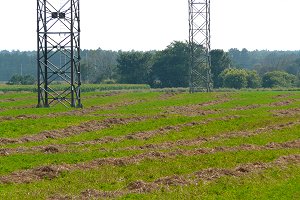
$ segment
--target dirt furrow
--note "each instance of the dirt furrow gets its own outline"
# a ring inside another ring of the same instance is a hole
[[[0,116],[0,122],[3,121],[19,120],[34,119],[38,119],[47,117],[50,118],[66,116],[79,116],[86,115],[102,110],[110,110],[125,106],[133,105],[139,103],[144,102],[141,100],[142,101],[137,101],[131,100],[131,101],[115,103],[99,106],[93,106],[86,108],[81,109],[77,109],[65,112],[52,113],[44,115],[19,115],[14,117],[10,116]],[[99,116],[96,114],[95,114],[95,115]]]
[[[296,101],[295,99],[289,99],[287,100],[281,101],[268,104],[264,105],[265,104],[255,104],[244,106],[239,106],[235,108],[231,109],[231,110],[235,111],[239,111],[248,110],[259,108],[267,106],[268,107],[277,107],[290,105]]]
[[[239,111],[250,110],[262,107],[262,105],[256,104],[252,104],[254,105],[240,106],[236,107],[230,110],[235,111]]]
[[[278,110],[272,111],[273,115],[277,117],[293,116],[295,116],[300,115],[300,108],[293,108],[289,109],[283,110]]]
[[[17,172],[13,172],[12,174],[0,177],[0,183],[4,184],[15,183],[28,183],[41,180],[47,178],[52,179],[58,177],[61,173],[66,171],[81,170],[86,170],[95,169],[99,167],[104,165],[121,166],[136,164],[145,160],[165,159],[170,158],[175,158],[178,156],[194,156],[198,155],[211,154],[219,152],[249,151],[258,150],[292,149],[300,148],[300,140],[296,140],[283,143],[271,143],[263,146],[251,145],[244,145],[233,147],[202,148],[193,150],[177,150],[169,152],[162,152],[156,151],[144,153],[128,157],[114,158],[107,158],[97,159],[89,162],[74,164],[66,164],[46,166],[36,168]]]
[[[293,99],[290,99],[286,100],[278,102],[271,103],[267,106],[272,107],[286,106],[291,104],[295,102],[297,100]]]
[[[190,146],[199,145],[207,142],[211,142],[218,141],[224,139],[229,139],[239,137],[249,137],[258,135],[272,131],[282,130],[285,129],[290,128],[297,125],[300,125],[300,120],[298,121],[285,123],[285,124],[272,125],[254,130],[252,131],[242,131],[236,132],[226,133],[219,135],[207,137],[199,137],[194,139],[186,140],[180,140],[172,142],[166,142],[158,144],[152,144],[140,146],[136,146],[114,149],[118,151],[123,150],[161,150],[173,148],[181,146]]]
[[[240,177],[252,174],[261,172],[267,169],[277,167],[285,167],[289,165],[300,165],[300,155],[295,155],[282,156],[274,161],[268,163],[260,162],[256,162],[252,163],[242,164],[236,167],[227,169],[223,168],[211,168],[202,170],[191,174],[183,175],[176,175],[164,177],[158,179],[152,182],[145,182],[141,180],[135,181],[130,183],[125,187],[121,189],[113,191],[101,191],[93,189],[88,189],[84,191],[78,196],[70,196],[54,195],[49,198],[49,200],[74,199],[94,199],[111,198],[115,198],[123,196],[130,194],[139,194],[152,192],[161,189],[168,189],[172,186],[178,186],[183,187],[191,185],[198,185],[198,183],[203,181],[206,182],[215,180],[225,176]]]
[[[34,119],[43,117],[47,117],[47,115],[22,115],[14,117],[7,116],[9,117],[4,116],[0,116],[0,122],[3,121],[13,120],[18,119]],[[28,105],[9,107],[0,109],[0,111],[12,110],[17,109],[21,109],[36,108],[36,105],[32,104],[33,105]],[[112,93],[108,93],[97,95],[96,95],[85,97],[85,99],[95,98],[111,96],[114,96],[118,94],[117,92],[110,92]],[[65,115],[70,115],[74,112],[77,113],[77,111],[87,110],[90,109],[90,108],[85,108],[83,109],[70,111],[68,112],[61,112],[63,117]],[[13,102],[19,100],[24,100],[22,99],[14,99],[10,98],[12,99],[6,99],[2,101],[7,102]],[[53,114],[49,114],[49,116],[56,115],[56,114],[58,115],[61,113],[55,113]],[[30,99],[33,97],[28,97],[30,98],[26,98],[26,99]],[[94,106],[95,107],[101,107],[99,106]],[[92,106],[91,108],[93,108],[93,106]],[[0,102],[1,104],[1,99]]]
[[[289,93],[285,94],[280,94],[273,97],[273,99],[283,99],[288,98],[292,96],[294,96],[294,94],[292,93]]]
[[[33,100],[36,98],[33,96],[26,96],[28,97],[24,97],[12,98],[8,98],[0,99],[0,103],[12,102],[21,101],[32,99]]]
[[[155,130],[140,132],[124,136],[114,137],[109,136],[94,140],[90,141],[78,142],[71,143],[72,146],[76,146],[93,145],[100,144],[113,143],[120,142],[126,140],[131,140],[135,139],[140,140],[146,140],[158,135],[163,135],[173,131],[181,131],[183,128],[188,127],[200,125],[204,125],[210,122],[217,121],[225,121],[233,119],[239,118],[239,116],[228,116],[226,117],[207,119],[203,121],[186,123],[172,126],[168,126],[160,128]],[[67,152],[70,145],[51,145],[49,146],[39,146],[28,148],[25,147],[13,148],[0,149],[0,156],[7,156],[12,154],[21,153],[34,153],[39,152],[50,153]],[[137,149],[142,149],[141,147]],[[165,116],[160,116],[163,117]]]
[[[86,108],[73,110],[65,112],[52,113],[44,115],[30,115],[8,116],[0,116],[0,122],[3,121],[20,120],[33,119],[37,119],[47,117],[54,118],[52,117],[69,116],[79,116],[86,115],[102,110],[110,110],[118,108],[136,104],[144,102],[146,102],[146,100],[132,100],[128,101],[99,106],[93,106]],[[220,99],[202,103],[197,105],[182,106],[178,106],[170,107],[165,112],[165,114],[181,114],[189,116],[195,116],[213,114],[220,111],[216,110],[202,110],[199,108],[203,107],[217,104],[225,102],[230,100],[228,97]],[[101,96],[111,96],[119,94],[120,93],[113,92],[112,93],[104,94],[99,95]],[[33,104],[28,106],[21,107],[24,108],[34,108]],[[20,107],[16,107],[16,109],[20,109]],[[192,110],[195,109],[192,114],[191,110]],[[95,114],[93,115],[100,116],[96,114]],[[220,98],[222,97],[224,96],[220,96]],[[13,109],[15,108],[11,108],[9,109]],[[185,110],[188,109],[189,111]],[[186,114],[189,113],[191,114]]]
[[[85,99],[93,99],[97,98],[110,97],[118,96],[119,95],[123,93],[120,91],[110,91],[112,92],[107,92],[103,94],[99,94],[87,96],[82,97]]]
[[[2,112],[3,110],[3,112],[9,110],[20,110],[25,109],[36,108],[36,105],[34,104],[30,104],[28,105],[23,105],[10,107],[6,107],[1,109],[0,111]],[[1,118],[0,121],[2,121]]]
[[[96,120],[85,122],[77,126],[71,126],[63,129],[48,131],[44,131],[38,134],[34,135],[25,136],[20,138],[15,139],[5,138],[0,138],[0,145],[11,144],[20,144],[28,142],[41,141],[45,140],[50,138],[53,139],[68,137],[75,135],[78,135],[83,133],[102,130],[103,129],[112,127],[114,125],[118,125],[131,123],[135,122],[144,121],[148,119],[158,119],[165,116],[161,115],[163,116],[155,116],[149,117],[145,116],[141,117],[123,118],[112,118],[106,119],[102,121],[96,121]]]
[[[205,110],[201,109],[204,107],[216,105],[221,104],[227,102],[228,102],[232,99],[226,96],[220,95],[218,98],[218,99],[207,102],[202,103],[198,104],[194,104],[183,106],[171,106],[166,109],[164,113],[165,114],[177,114],[185,116],[199,116],[213,114],[220,112],[220,110],[216,109]]]
[[[149,144],[141,146],[136,146],[121,148],[114,149],[114,151],[129,150],[161,150],[179,147],[182,146],[193,146],[202,144],[207,142],[211,142],[218,141],[224,139],[229,139],[239,137],[249,137],[273,131],[287,129],[300,124],[300,119],[299,121],[289,122],[281,124],[271,125],[254,130],[250,131],[231,132],[213,136],[205,137],[198,137],[194,139],[182,140],[175,141],[171,142],[165,142],[158,144]],[[240,116],[229,116],[220,118],[210,119],[198,122],[192,122],[178,125],[170,126],[163,127],[157,130],[146,131],[119,137],[111,137],[109,136],[94,140],[90,141],[80,142],[75,142],[71,144],[77,146],[92,145],[121,142],[125,140],[131,140],[135,139],[140,140],[147,140],[158,135],[162,135],[167,134],[173,131],[177,132],[188,126],[194,126],[203,125],[213,121],[217,121],[221,120],[224,121],[234,119]],[[28,148],[24,147],[0,149],[0,156],[8,156],[12,154],[23,153],[34,153],[38,152],[47,153],[57,153],[70,152],[69,147],[71,145],[51,145],[47,146],[39,146]],[[101,150],[107,150],[106,148]]]
[[[167,100],[181,93],[177,92],[164,92],[166,93],[162,93],[158,98],[160,100]]]

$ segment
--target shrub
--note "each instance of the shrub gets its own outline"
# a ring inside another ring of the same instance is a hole
[[[280,71],[274,71],[272,72],[268,72],[264,74],[263,79],[263,87],[266,88],[283,87],[292,87],[296,85],[296,79],[297,79],[295,75],[290,74],[286,72]]]
[[[35,78],[33,76],[29,75],[22,76],[20,75],[13,75],[7,84],[12,85],[33,85],[35,82]]]
[[[103,84],[116,84],[116,80],[110,79],[105,79],[107,80],[103,80],[102,83]]]
[[[252,70],[248,70],[247,73],[248,74],[247,79],[247,87],[250,88],[260,88],[262,83],[260,82],[262,82],[261,78],[258,74],[257,71],[254,70],[250,71]]]
[[[246,88],[248,83],[247,84],[247,79],[248,75],[246,71],[247,70],[239,69],[230,68],[223,71],[220,76],[222,77],[223,81],[223,86],[229,88],[233,88],[237,89]]]

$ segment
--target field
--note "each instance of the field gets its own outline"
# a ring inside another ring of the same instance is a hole
[[[29,92],[9,92],[0,94],[0,199],[102,199],[106,198],[119,199],[300,199],[300,91],[271,91],[196,93],[195,94],[168,92],[141,91],[135,92],[105,91],[107,92],[83,92],[84,109],[75,110],[58,106],[46,109],[35,109],[36,94]]]

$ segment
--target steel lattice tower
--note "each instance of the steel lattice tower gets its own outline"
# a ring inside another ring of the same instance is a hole
[[[210,0],[189,0],[189,35],[190,57],[190,92],[204,91],[205,89],[207,92],[211,91],[212,85],[211,73],[210,44]]]
[[[37,61],[38,71],[37,75],[38,83],[38,103],[37,107],[48,107],[60,103],[68,107],[82,107],[81,100],[80,87],[81,83],[80,64],[80,7],[79,0],[37,0]],[[53,87],[53,84],[61,83],[61,88]]]

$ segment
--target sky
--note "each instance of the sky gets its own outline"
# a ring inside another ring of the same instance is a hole
[[[188,39],[188,0],[81,0],[81,49],[95,49],[100,48],[106,50],[162,50],[174,40],[184,41]],[[300,14],[300,0],[211,0],[211,41],[212,49],[222,49],[227,50],[231,48],[254,50],[300,50],[300,28],[299,24]],[[0,0],[0,50],[36,50],[36,0],[10,0],[8,1]]]

